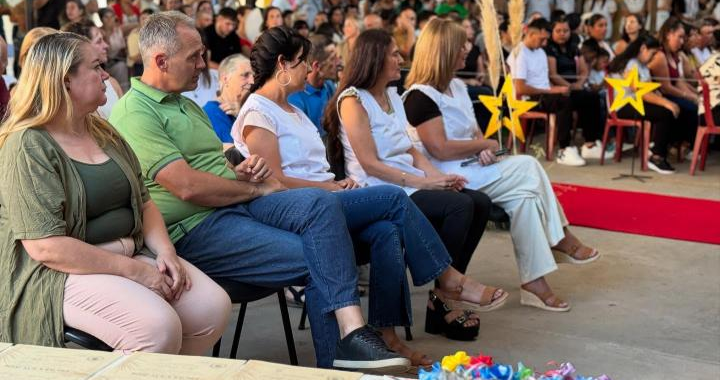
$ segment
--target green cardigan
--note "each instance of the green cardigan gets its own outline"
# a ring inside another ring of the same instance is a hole
[[[47,131],[41,128],[31,128],[9,136],[0,150],[0,341],[8,342],[63,347],[63,303],[66,274],[49,268],[31,258],[24,249],[20,240],[27,239],[39,239],[52,236],[70,236],[84,241],[86,220],[84,187],[80,177],[70,159]],[[135,220],[132,232],[136,247],[143,247],[142,226],[142,205],[150,199],[141,177],[140,166],[136,157],[128,145],[123,141],[119,148],[109,143],[104,149],[105,153],[118,164],[129,180],[132,192],[131,203]],[[150,254],[147,248],[137,249],[136,253]]]

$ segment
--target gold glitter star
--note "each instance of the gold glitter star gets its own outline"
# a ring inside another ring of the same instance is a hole
[[[506,76],[504,84],[498,96],[492,96],[480,95],[479,100],[491,113],[491,118],[486,129],[485,137],[487,138],[499,130],[500,126],[500,115],[502,110],[502,125],[517,137],[523,143],[525,140],[519,117],[537,105],[538,102],[518,100],[513,96],[512,81],[512,76]]]
[[[605,81],[611,85],[615,94],[613,102],[609,111],[616,111],[629,104],[642,115],[645,115],[644,105],[642,97],[646,94],[651,92],[660,87],[660,83],[648,82],[639,82],[638,67],[633,65],[633,69],[622,79],[605,77]]]

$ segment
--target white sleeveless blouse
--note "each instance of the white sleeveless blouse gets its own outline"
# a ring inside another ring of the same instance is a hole
[[[410,91],[418,90],[430,98],[438,107],[441,113],[445,133],[448,140],[471,140],[476,138],[476,134],[480,132],[474,115],[473,106],[465,84],[458,78],[452,80],[449,86],[449,94],[440,93],[437,89],[427,85],[414,84],[403,94],[402,99],[406,98]],[[471,157],[465,159],[446,161],[438,160],[428,153],[421,141],[415,128],[408,124],[407,130],[417,149],[427,156],[434,165],[442,171],[449,174],[458,174],[468,178],[467,188],[475,190],[485,186],[501,178],[501,173],[497,165],[483,166],[479,164],[473,164],[463,167],[459,164]]]
[[[425,177],[425,172],[413,166],[413,158],[407,151],[413,146],[412,142],[406,132],[407,121],[402,102],[395,88],[390,86],[386,91],[394,112],[387,114],[368,91],[351,87],[342,92],[338,99],[338,111],[341,99],[349,96],[357,97],[368,115],[370,123],[370,130],[376,146],[378,159],[385,164],[415,176]],[[346,175],[362,186],[370,186],[384,184],[391,184],[381,179],[368,175],[361,166],[350,144],[340,117],[341,126],[340,137],[344,152]],[[408,195],[414,193],[417,189],[409,187],[402,187]]]

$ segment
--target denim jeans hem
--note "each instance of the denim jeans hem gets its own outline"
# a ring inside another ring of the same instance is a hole
[[[421,286],[425,285],[431,281],[435,280],[451,266],[451,261],[448,256],[447,260],[443,260],[442,264],[440,264],[440,268],[433,274],[421,279],[417,280],[413,277],[413,282],[414,286]]]
[[[329,306],[322,309],[321,308],[321,313],[325,314],[328,313],[334,312],[336,310],[347,307],[354,306],[360,306],[360,302],[359,299],[357,300],[350,301],[339,303],[333,304]]]

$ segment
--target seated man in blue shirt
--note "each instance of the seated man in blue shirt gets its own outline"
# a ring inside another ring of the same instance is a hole
[[[225,148],[232,146],[233,140],[230,134],[231,129],[240,108],[240,102],[249,89],[253,82],[253,75],[249,59],[241,54],[234,54],[225,58],[220,64],[218,69],[219,83],[218,95],[216,100],[207,102],[203,108],[209,119],[216,134],[223,144]]]
[[[336,52],[336,47],[329,38],[323,35],[316,34],[309,38],[312,45],[308,58],[311,71],[308,73],[304,90],[292,94],[288,97],[288,101],[293,105],[301,109],[309,118],[317,128],[321,136],[325,141],[326,132],[322,127],[321,123],[324,110],[328,102],[333,96],[336,89],[337,72],[340,61],[338,54]]]

